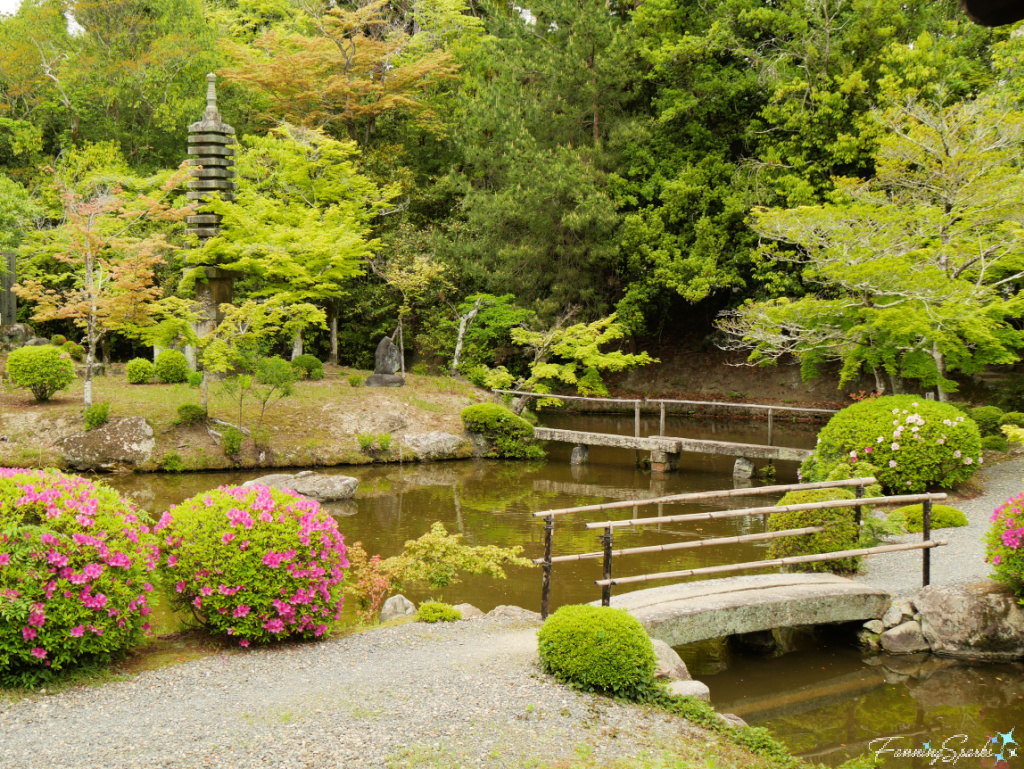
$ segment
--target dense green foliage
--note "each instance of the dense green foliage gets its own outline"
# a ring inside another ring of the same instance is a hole
[[[191,372],[184,354],[179,351],[168,349],[160,352],[155,361],[154,368],[157,379],[164,383],[179,383],[186,382]]]
[[[51,345],[21,347],[9,353],[6,366],[8,379],[14,386],[31,390],[36,400],[45,401],[61,390],[68,388],[75,379],[75,370],[73,361],[70,355]]]
[[[977,425],[981,434],[983,437],[1001,435],[1000,428],[1004,414],[1002,410],[994,406],[985,406],[971,409],[969,415]]]
[[[129,384],[147,384],[152,383],[155,371],[153,363],[146,359],[142,358],[135,358],[127,362],[126,369],[126,379]]]
[[[81,345],[71,341],[65,341],[60,346],[61,351],[69,354],[72,359],[77,362],[84,362],[85,358],[85,348]]]
[[[343,599],[341,594],[342,570],[348,566],[343,540],[336,523],[316,502],[291,493],[260,485],[249,487],[222,487],[195,496],[163,515],[156,528],[165,544],[163,565],[175,608],[190,612],[211,632],[232,637],[243,646],[291,637],[311,638],[324,636],[330,621],[338,619]]]
[[[533,435],[533,427],[525,420],[503,407],[495,404],[478,404],[464,408],[461,415],[464,428],[471,432],[479,433],[493,442],[493,448],[489,455],[512,459],[530,459],[544,457],[543,450],[532,443]]]
[[[301,379],[318,380],[323,379],[324,375],[324,367],[322,361],[312,355],[304,354],[297,357],[291,361],[291,366],[298,372]]]
[[[450,605],[445,603],[433,601],[428,601],[421,604],[418,609],[416,615],[416,620],[429,623],[458,621],[462,619],[461,612]]]
[[[84,424],[86,431],[95,429],[107,423],[110,411],[110,402],[103,401],[96,403],[86,408],[84,412]]]
[[[1008,450],[1008,440],[1003,434],[991,435],[986,436],[981,439],[981,449],[989,451],[1004,452]]]
[[[950,506],[933,504],[931,514],[931,529],[963,527],[968,525],[968,519],[963,512]],[[916,504],[902,507],[891,512],[889,517],[898,519],[907,531],[913,533],[920,533],[923,529],[923,504]]]
[[[106,659],[133,646],[148,628],[150,573],[156,566],[158,552],[155,539],[133,506],[105,485],[54,471],[4,469],[0,469],[0,619],[0,685],[33,685],[46,678],[49,672],[89,661]]]
[[[801,466],[802,478],[811,482],[825,480],[836,466],[844,463],[871,462],[875,476],[885,488],[897,492],[921,492],[934,485],[951,488],[971,477],[982,463],[980,437],[976,424],[951,405],[908,396],[888,396],[864,400],[847,407],[834,416],[820,433],[815,451]]]
[[[585,605],[562,606],[547,619],[538,634],[538,645],[541,661],[546,671],[566,682],[585,690],[636,699],[652,686],[656,660],[650,639],[640,623],[623,610]]]
[[[786,537],[770,540],[767,558],[779,558],[827,553],[858,548],[859,534],[855,520],[855,513],[853,507],[835,508],[826,507],[820,509],[772,513],[768,518],[768,531],[779,531],[809,527],[824,527],[824,532]],[[778,502],[779,506],[796,505],[854,498],[855,494],[848,488],[790,491]],[[799,564],[786,567],[794,571],[823,571],[856,572],[859,567],[859,559],[848,558]]]
[[[192,426],[204,423],[207,418],[207,410],[198,404],[186,403],[178,406],[175,423],[181,426]]]

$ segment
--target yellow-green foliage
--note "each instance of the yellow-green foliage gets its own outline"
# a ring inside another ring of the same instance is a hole
[[[482,434],[493,442],[494,448],[489,455],[502,458],[528,459],[543,458],[544,454],[542,449],[532,443],[534,431],[529,423],[506,408],[495,404],[477,404],[464,409],[461,414],[462,421],[466,430]]]
[[[420,605],[415,618],[420,621],[429,623],[458,621],[462,619],[461,612],[450,605],[445,603],[429,601]]]
[[[129,384],[147,384],[152,381],[154,374],[154,367],[152,363],[146,359],[142,358],[136,358],[129,361],[126,366],[126,379]]]
[[[963,527],[968,525],[968,520],[965,514],[959,510],[950,506],[942,505],[933,505],[931,516],[931,529]],[[902,524],[908,532],[919,533],[923,531],[923,504],[916,504],[899,508],[890,513],[890,518],[897,516],[902,520]]]
[[[768,518],[768,531],[778,531],[815,526],[823,526],[825,530],[815,534],[786,537],[769,541],[767,558],[780,558],[824,553],[857,548],[858,544],[858,535],[853,508],[823,508],[813,510],[773,513]],[[855,494],[847,488],[791,491],[777,503],[782,506],[855,498]],[[834,571],[849,572],[858,570],[860,559],[843,559],[832,561],[821,561],[795,565],[789,568],[798,571]]]
[[[74,363],[70,355],[51,345],[18,348],[10,353],[7,360],[7,374],[12,385],[30,390],[37,401],[45,401],[61,390],[68,388],[75,379]]]

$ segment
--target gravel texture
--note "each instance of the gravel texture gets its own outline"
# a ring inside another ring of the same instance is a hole
[[[985,561],[985,546],[982,538],[989,527],[989,519],[994,509],[1004,501],[1024,491],[1024,458],[1016,457],[997,464],[986,465],[977,477],[984,490],[981,495],[972,499],[959,499],[952,495],[946,503],[963,511],[970,524],[965,527],[933,530],[931,538],[947,540],[949,544],[932,550],[931,565],[931,584],[939,586],[969,584],[986,579],[990,573],[989,565]],[[877,555],[863,559],[864,571],[856,579],[887,590],[895,597],[910,597],[922,587],[921,553],[912,551]],[[921,534],[911,534],[892,538],[885,543],[920,542]]]
[[[635,758],[688,736],[696,746],[710,736],[674,716],[575,692],[540,672],[536,659],[536,622],[482,618],[454,623],[410,623],[380,628],[333,640],[215,656],[137,675],[129,680],[0,703],[0,766],[21,769],[152,767],[354,767],[449,766],[497,767],[542,764],[588,753],[598,761]]]

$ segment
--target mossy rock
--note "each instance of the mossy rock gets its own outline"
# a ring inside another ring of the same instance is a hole
[[[516,459],[536,459],[545,457],[543,450],[532,442],[534,433],[533,427],[529,423],[506,408],[496,404],[478,404],[462,409],[461,418],[464,426],[467,431],[481,434],[491,440],[494,447],[488,456]]]

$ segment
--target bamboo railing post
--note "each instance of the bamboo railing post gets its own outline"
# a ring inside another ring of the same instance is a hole
[[[931,523],[932,501],[930,499],[923,501],[922,525],[923,541],[926,542],[930,539],[931,531]],[[930,549],[927,548],[923,550],[922,568],[923,572],[922,577],[922,586],[927,587],[930,583]]]
[[[768,411],[768,440],[767,445],[772,446],[773,444],[773,409],[769,408]]]
[[[612,556],[613,530],[610,526],[605,529],[605,534],[601,537],[604,549],[603,572],[603,580],[611,580],[612,568]],[[604,584],[602,587],[602,606],[606,607],[610,606],[611,588],[611,584]]]
[[[634,438],[640,438],[640,400],[634,400]],[[638,448],[634,453],[635,467],[640,467],[640,452]]]
[[[664,402],[660,402],[660,416],[659,431],[659,435],[664,436],[666,427],[666,407]]]
[[[862,505],[858,505],[854,508],[855,514],[856,535],[859,543],[860,539],[860,530],[862,526]],[[865,492],[865,487],[862,485],[858,485],[855,490],[856,499],[863,499]]]
[[[545,522],[545,535],[542,591],[541,610],[542,619],[546,619],[549,613],[552,562],[553,540],[554,516],[548,516]]]

